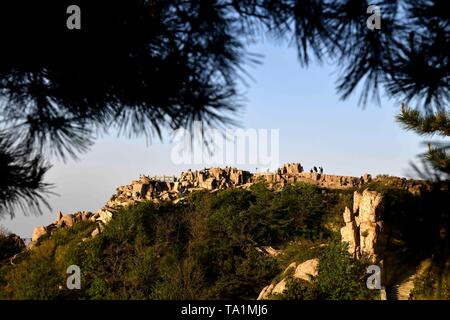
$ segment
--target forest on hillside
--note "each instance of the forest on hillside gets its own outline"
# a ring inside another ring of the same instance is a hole
[[[215,192],[200,191],[192,193],[185,202],[176,204],[169,202],[158,204],[147,202],[122,208],[114,217],[101,234],[94,238],[88,237],[96,225],[91,221],[80,221],[71,228],[58,230],[51,235],[40,238],[38,246],[29,251],[5,245],[8,237],[2,235],[0,278],[0,299],[256,299],[262,288],[283,276],[283,272],[293,261],[299,263],[312,258],[319,258],[319,273],[308,281],[290,277],[283,294],[270,295],[269,299],[379,299],[379,292],[366,287],[368,261],[350,256],[345,245],[340,240],[339,229],[343,226],[342,213],[346,206],[351,207],[353,190],[330,190],[303,183],[289,184],[276,191],[261,182],[253,185],[250,189],[228,189]],[[386,220],[396,232],[390,249],[408,258],[408,253],[438,258],[439,254],[436,250],[435,222],[427,210],[433,202],[436,210],[446,205],[445,195],[437,191],[415,198],[406,191],[382,185],[370,185],[371,189],[381,191],[386,197]],[[416,291],[417,298],[436,294],[436,283],[446,286],[450,285],[447,267],[443,269],[440,264],[433,264],[429,271],[435,276],[421,282]],[[70,290],[66,287],[67,265],[78,265],[82,273],[80,290]],[[260,249],[268,245],[282,253],[274,256]],[[450,290],[439,290],[440,298],[450,298]],[[6,258],[18,253],[13,265]],[[404,225],[405,217],[409,217],[409,223]]]

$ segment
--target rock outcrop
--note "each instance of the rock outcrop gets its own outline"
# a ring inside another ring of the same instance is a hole
[[[318,275],[318,267],[319,261],[316,257],[315,259],[311,259],[304,262],[300,264],[295,268],[295,273],[294,271],[293,277],[297,279],[301,279],[306,281],[310,281],[310,278]]]
[[[26,247],[30,249],[38,244],[40,239],[44,236],[51,235],[55,231],[62,228],[71,228],[76,222],[81,221],[86,221],[88,220],[95,221],[94,216],[91,212],[82,211],[71,214],[63,215],[60,210],[57,213],[57,218],[55,222],[47,226],[39,226],[34,229],[31,241]]]
[[[170,176],[152,177],[141,175],[139,179],[132,182],[128,185],[118,187],[115,193],[100,210],[95,213],[85,211],[64,215],[60,212],[57,213],[57,220],[49,226],[37,227],[34,231],[31,246],[35,245],[42,236],[50,234],[58,228],[70,228],[78,221],[85,221],[90,220],[97,223],[97,228],[91,233],[93,237],[101,233],[104,227],[113,217],[117,209],[144,201],[151,201],[155,203],[166,201],[171,201],[175,204],[184,200],[187,195],[198,190],[206,190],[212,192],[222,189],[231,188],[247,188],[261,180],[267,182],[270,188],[282,187],[286,184],[300,182],[312,184],[322,188],[337,189],[346,189],[361,186],[371,181],[371,176],[366,174],[359,178],[348,176],[331,175],[315,172],[304,172],[300,163],[289,163],[284,165],[274,173],[257,173],[253,174],[247,171],[229,167],[221,168],[211,168],[194,171],[189,170],[181,173],[179,177]],[[350,250],[356,254],[368,253],[372,255],[375,250],[374,244],[377,240],[377,232],[375,225],[381,228],[380,221],[371,219],[372,213],[370,207],[375,199],[364,198],[360,205],[356,194],[353,212],[345,212],[346,225],[341,231],[342,235],[350,245]],[[393,183],[417,190],[421,188],[420,183],[412,182],[397,177]],[[391,181],[389,177],[382,177],[382,179]]]
[[[318,269],[319,259],[315,258],[303,262],[298,264],[296,262],[292,262],[284,271],[282,275],[285,276],[279,281],[271,284],[263,288],[258,297],[257,300],[266,300],[272,295],[281,294],[285,291],[289,277],[296,279],[300,279],[306,281],[310,281],[312,277],[318,276]],[[287,275],[292,272],[291,276]]]
[[[155,177],[141,176],[139,180],[133,182],[129,185],[118,187],[115,193],[107,203],[105,207],[112,209],[147,200],[155,202],[166,201],[178,201],[191,192],[202,189],[211,191],[242,186],[249,182],[251,175],[248,171],[240,170],[234,168],[226,167],[225,169],[219,168],[213,168],[196,171],[192,171],[182,172],[179,177]]]
[[[353,207],[352,211],[346,207],[343,216],[345,226],[340,229],[342,241],[347,243],[349,253],[355,257],[359,258],[364,256],[374,263],[380,260],[379,254],[383,251],[385,245],[386,233],[384,229],[383,218],[383,198],[381,194],[374,191],[370,191],[366,189],[361,194],[355,190],[353,200]]]
[[[303,167],[299,164],[301,163],[286,163],[288,164],[284,164],[278,171],[279,174],[295,175],[299,174],[303,172]]]
[[[302,166],[298,163],[289,163],[284,165],[275,172],[277,173],[258,173],[253,175],[250,180],[252,182],[256,182],[262,179],[270,183],[280,184],[282,186],[288,183],[302,182],[316,185],[317,187],[336,189],[345,189],[360,186],[371,181],[372,179],[370,175],[366,174],[359,178],[350,176],[343,176],[326,174],[315,172],[304,172]]]
[[[47,230],[48,229],[44,226],[40,227],[35,227],[34,231],[33,232],[32,238],[32,242],[36,242],[37,241],[43,236],[48,234]]]

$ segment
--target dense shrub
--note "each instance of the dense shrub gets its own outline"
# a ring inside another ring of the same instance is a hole
[[[422,299],[445,300],[450,300],[450,259],[448,250],[449,249],[434,253],[432,258],[425,261],[425,266],[422,271],[421,266],[414,282],[414,288],[412,292],[412,299]]]
[[[346,246],[340,243],[331,242],[320,256],[319,260],[318,275],[309,282],[303,280],[291,279],[288,283],[283,298],[305,300],[313,299],[330,300],[349,300],[372,299],[378,298],[378,291],[367,289],[366,284],[367,275],[366,268],[368,264],[363,261],[354,259],[347,253]]]
[[[310,185],[303,184],[289,185],[277,192],[268,189],[266,184],[260,183],[252,186],[251,190],[229,189],[213,193],[205,192],[196,192],[190,195],[184,204],[165,203],[158,205],[147,202],[121,209],[100,235],[93,239],[88,237],[95,226],[91,223],[81,222],[69,229],[61,229],[49,237],[43,238],[41,245],[30,253],[16,266],[5,266],[0,286],[5,293],[2,298],[71,299],[255,299],[262,288],[281,272],[282,259],[276,259],[257,250],[259,246],[276,245],[283,247],[298,240],[314,245],[325,242],[330,238],[330,233],[322,226],[324,221],[341,214],[344,201],[343,192],[325,191]],[[65,285],[68,265],[77,265],[82,269],[82,290],[68,290]],[[292,253],[296,250],[286,250]]]
[[[0,225],[0,263],[13,256],[18,253],[24,249],[24,247],[23,243],[17,241],[13,234],[12,234],[5,229]]]
[[[66,286],[67,272],[67,267],[73,264],[79,264],[74,253],[83,244],[82,240],[90,235],[94,227],[94,223],[81,221],[72,228],[68,229],[59,229],[50,237],[43,238],[40,245],[34,249],[21,254],[20,262],[16,265],[5,264],[1,266],[0,275],[0,291],[3,296],[0,298],[25,299],[54,299],[69,298],[74,295]]]

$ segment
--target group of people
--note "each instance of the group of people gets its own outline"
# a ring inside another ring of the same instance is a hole
[[[318,167],[318,169],[315,165],[310,171],[310,173],[314,173],[312,172],[323,174],[323,167]]]

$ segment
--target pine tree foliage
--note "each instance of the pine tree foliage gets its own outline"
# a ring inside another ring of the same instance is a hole
[[[437,111],[433,113],[424,114],[419,110],[405,107],[403,103],[401,112],[397,117],[397,121],[407,130],[413,131],[420,135],[427,136],[432,136],[436,135],[445,138],[450,138],[450,113],[447,111]],[[450,148],[450,143],[434,142],[428,142],[428,151],[422,155],[424,169],[420,170],[416,165],[415,167],[416,171],[420,173],[423,178],[434,178],[435,180],[450,179],[450,156],[449,152]]]
[[[450,80],[450,3],[446,0],[241,0],[122,0],[118,1],[19,0],[0,2],[0,33],[2,44],[0,55],[0,134],[15,142],[21,155],[24,148],[40,159],[47,159],[51,153],[63,158],[71,157],[88,150],[99,134],[114,128],[129,136],[161,137],[164,130],[191,128],[197,120],[206,126],[223,127],[234,124],[243,99],[238,89],[238,82],[247,76],[248,66],[258,62],[258,57],[249,53],[245,46],[266,37],[288,42],[297,49],[300,65],[307,67],[312,61],[328,62],[338,67],[337,91],[344,100],[361,88],[360,102],[364,104],[371,98],[377,99],[380,88],[390,97],[416,102],[420,110],[439,111],[448,109]],[[31,194],[12,188],[3,181],[0,201],[10,207],[20,199],[34,203]],[[67,30],[66,25],[66,10],[69,5],[79,5],[82,13],[82,30]],[[380,10],[381,27],[376,29],[367,27],[369,5],[377,5]],[[29,176],[17,175],[16,183],[34,188],[35,195],[43,195],[43,182],[28,184]],[[22,163],[38,173],[46,172],[46,167],[32,157],[24,157]],[[43,178],[44,174],[35,174],[34,178]],[[0,152],[7,155],[11,148]]]

